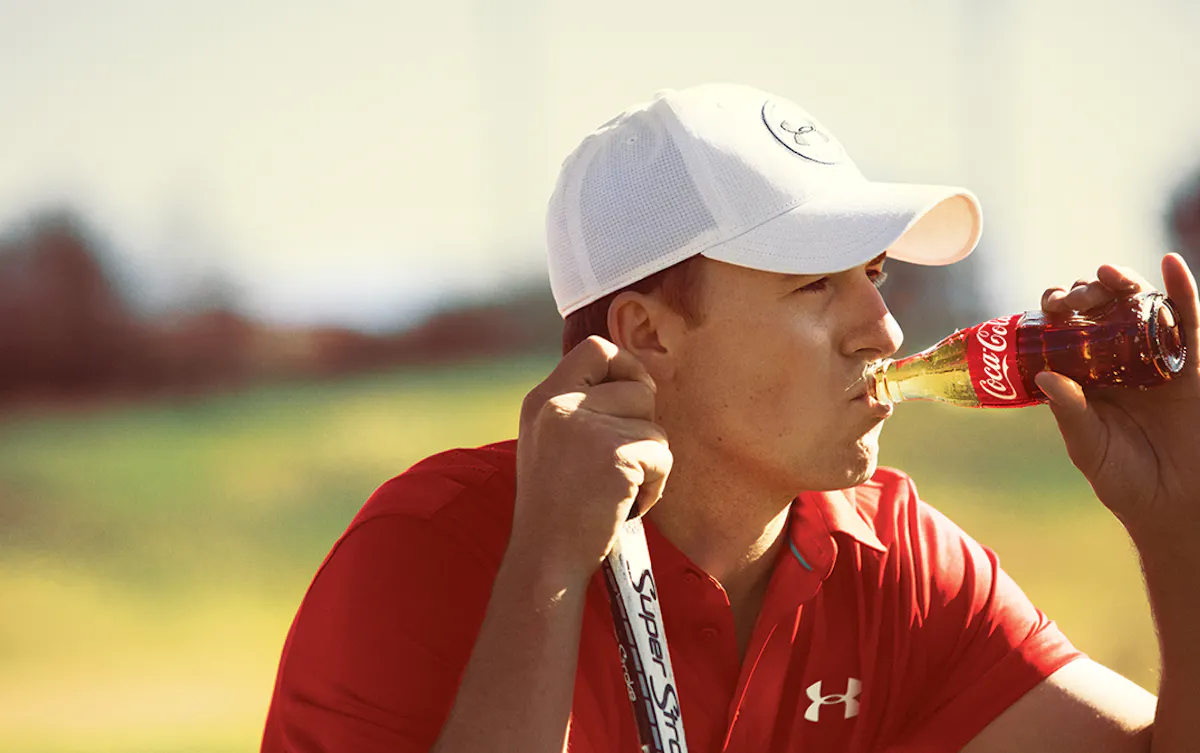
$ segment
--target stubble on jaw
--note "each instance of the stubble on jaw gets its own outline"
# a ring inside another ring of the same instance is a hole
[[[878,467],[879,443],[879,427],[877,426],[847,444],[838,458],[834,462],[842,471],[840,485],[831,488],[845,489],[857,486],[869,480],[874,474]]]
[[[880,445],[880,437],[883,423],[879,423],[858,440],[857,445],[865,462],[865,467],[858,475],[862,477],[852,485],[856,486],[870,479],[878,468]]]

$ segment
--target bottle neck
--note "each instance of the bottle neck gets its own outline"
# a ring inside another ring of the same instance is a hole
[[[883,361],[872,374],[876,387],[874,391],[879,402],[896,403],[911,400],[934,401],[975,408],[981,404],[972,386],[967,365],[965,343],[961,337],[951,336],[929,349],[903,359]]]
[[[884,359],[877,364],[868,374],[870,392],[876,401],[883,404],[893,404],[903,401],[905,398],[899,390],[894,378],[894,367],[896,363],[894,359]]]

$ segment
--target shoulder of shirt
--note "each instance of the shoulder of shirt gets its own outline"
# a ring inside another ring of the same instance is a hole
[[[516,439],[472,448],[452,448],[425,458],[383,484],[371,495],[351,524],[351,528],[373,519],[392,516],[399,516],[427,520],[449,517],[482,520],[495,516],[511,518],[515,489],[515,457]]]

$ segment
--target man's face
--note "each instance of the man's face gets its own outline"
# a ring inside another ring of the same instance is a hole
[[[903,337],[879,293],[884,256],[864,265],[829,275],[784,276],[704,259],[702,276],[704,323],[680,335],[682,344],[670,386],[659,389],[660,415],[673,445],[680,436],[704,458],[746,470],[764,482],[786,489],[823,490],[845,488],[861,483],[873,473],[877,462],[879,432],[890,410],[873,402],[865,394],[864,365],[895,353]]]

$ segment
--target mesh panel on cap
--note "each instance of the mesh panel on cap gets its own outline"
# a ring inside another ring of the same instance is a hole
[[[675,252],[697,238],[715,231],[716,223],[695,185],[676,146],[646,113],[634,113],[614,129],[587,166],[581,184],[579,204],[582,237],[596,278],[602,287],[607,288],[615,281],[629,277],[629,272],[657,262],[659,270],[666,267],[662,260],[679,258]]]
[[[548,259],[551,279],[558,302],[571,302],[583,298],[587,291],[575,257],[570,251],[572,247],[569,234],[565,202],[561,200],[561,196],[555,196],[550,205],[551,209],[547,224],[549,254]]]
[[[750,172],[747,168],[744,159],[715,149],[706,154],[706,163],[719,194],[731,209],[731,222],[723,229],[727,233],[735,233],[759,224],[790,209],[802,201],[805,196],[793,185],[789,191],[774,185],[762,175]]]

